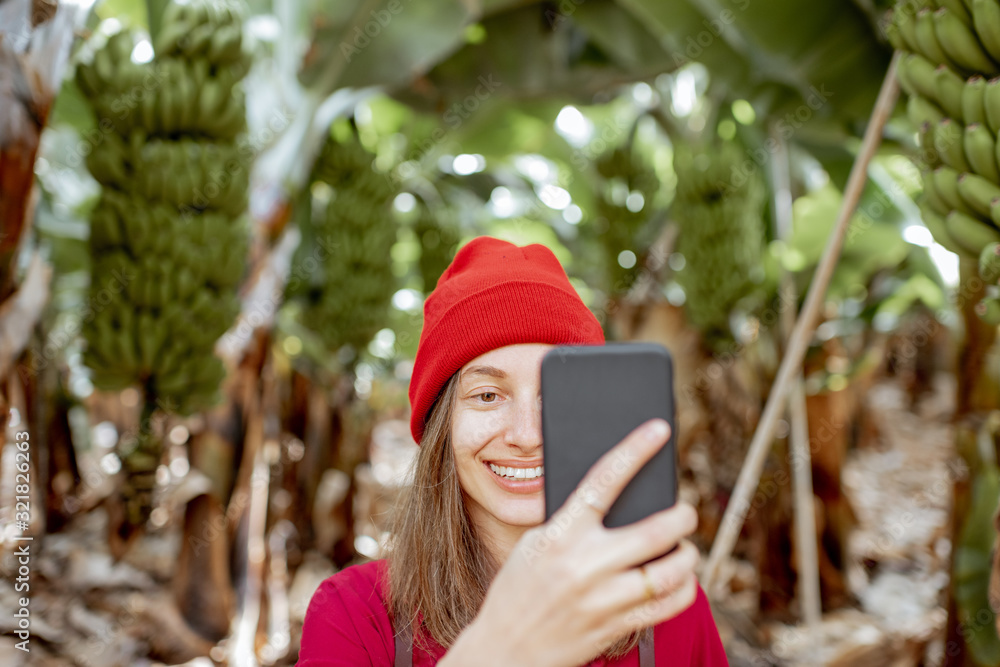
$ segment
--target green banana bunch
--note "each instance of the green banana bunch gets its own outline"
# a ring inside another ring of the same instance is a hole
[[[243,141],[245,106],[239,83],[250,65],[242,50],[242,18],[228,3],[197,0],[192,3],[167,5],[154,59],[144,64],[131,61],[135,37],[123,31],[109,37],[75,73],[76,82],[96,115],[101,137],[86,157],[87,167],[102,189],[91,215],[89,246],[92,258],[89,304],[81,332],[86,342],[84,358],[97,388],[112,391],[138,385],[144,389],[146,406],[160,405],[185,416],[219,403],[225,368],[214,352],[216,342],[240,313],[236,287],[244,275],[250,228],[246,217],[251,151]],[[143,433],[121,452],[127,481],[122,491],[129,524],[139,527],[148,517],[162,445],[151,433]]]
[[[965,627],[976,627],[980,631],[968,633],[966,640],[971,664],[982,665],[996,665],[1000,660],[1000,644],[995,633],[996,621],[995,607],[991,605],[989,593],[995,535],[993,521],[1000,489],[1000,470],[994,462],[983,462],[972,477],[968,510],[962,518],[951,571],[958,621]],[[1000,302],[994,300],[989,307],[994,325],[1000,322]]]
[[[686,295],[685,310],[691,323],[701,331],[711,346],[722,345],[732,340],[729,317],[734,305],[752,289],[752,277],[762,272],[761,258],[764,230],[762,221],[767,191],[756,173],[746,176],[739,169],[746,155],[736,142],[723,142],[717,145],[696,147],[678,146],[674,158],[677,187],[672,213],[680,228],[678,250],[685,258],[685,266],[676,276]]]
[[[374,156],[364,148],[352,130],[349,137],[337,141],[331,132],[319,154],[311,176],[313,186],[305,190],[299,204],[298,217],[303,239],[293,257],[292,274],[286,292],[286,302],[300,306],[300,322],[317,334],[329,350],[336,351],[346,345],[357,351],[365,347],[377,331],[387,325],[390,300],[398,287],[388,259],[397,235],[397,227],[391,212],[391,204],[397,193],[387,176],[375,170]],[[313,192],[327,192],[328,197],[314,196]]]
[[[908,96],[907,115],[917,132],[921,147],[920,163],[924,190],[920,203],[923,220],[937,242],[957,254],[981,260],[981,275],[991,283],[996,283],[991,264],[984,263],[987,249],[1000,240],[1000,29],[1000,0],[900,0],[893,9],[888,35],[893,46],[904,53],[898,68],[899,83]],[[983,318],[990,319],[994,306],[980,304]]]
[[[623,294],[631,288],[642,270],[642,256],[655,237],[657,217],[653,202],[660,184],[653,168],[634,148],[630,141],[599,155],[593,162],[597,174],[595,218],[581,226],[581,233],[595,246],[600,248],[605,270],[605,283],[610,294]],[[623,266],[619,258],[623,252],[631,252],[636,256],[634,265]]]

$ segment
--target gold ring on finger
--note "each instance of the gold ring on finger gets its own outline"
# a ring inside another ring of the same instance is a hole
[[[645,587],[646,601],[649,602],[653,601],[656,597],[656,589],[644,565],[638,567],[640,573],[642,576]]]

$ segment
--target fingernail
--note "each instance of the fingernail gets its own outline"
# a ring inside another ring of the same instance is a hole
[[[666,435],[668,430],[668,426],[665,420],[657,419],[647,426],[646,431],[646,436],[648,440],[658,442],[663,440]]]

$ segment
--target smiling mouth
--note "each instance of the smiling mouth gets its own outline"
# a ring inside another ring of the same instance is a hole
[[[539,466],[527,468],[520,468],[500,466],[490,463],[489,462],[488,467],[494,474],[503,479],[512,480],[533,480],[543,477],[544,473],[544,466]]]

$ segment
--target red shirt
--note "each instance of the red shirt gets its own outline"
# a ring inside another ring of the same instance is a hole
[[[386,560],[378,560],[347,568],[325,580],[314,593],[305,617],[298,663],[299,667],[392,667],[395,659],[394,638],[383,595]],[[696,601],[686,610],[677,616],[656,626],[654,630],[656,662],[659,667],[695,665],[699,667],[729,666],[704,592],[699,588]],[[638,649],[622,658],[608,663],[603,657],[589,663],[589,667],[638,667]],[[431,654],[416,650],[413,662],[413,667],[431,667],[447,652],[436,644]]]

